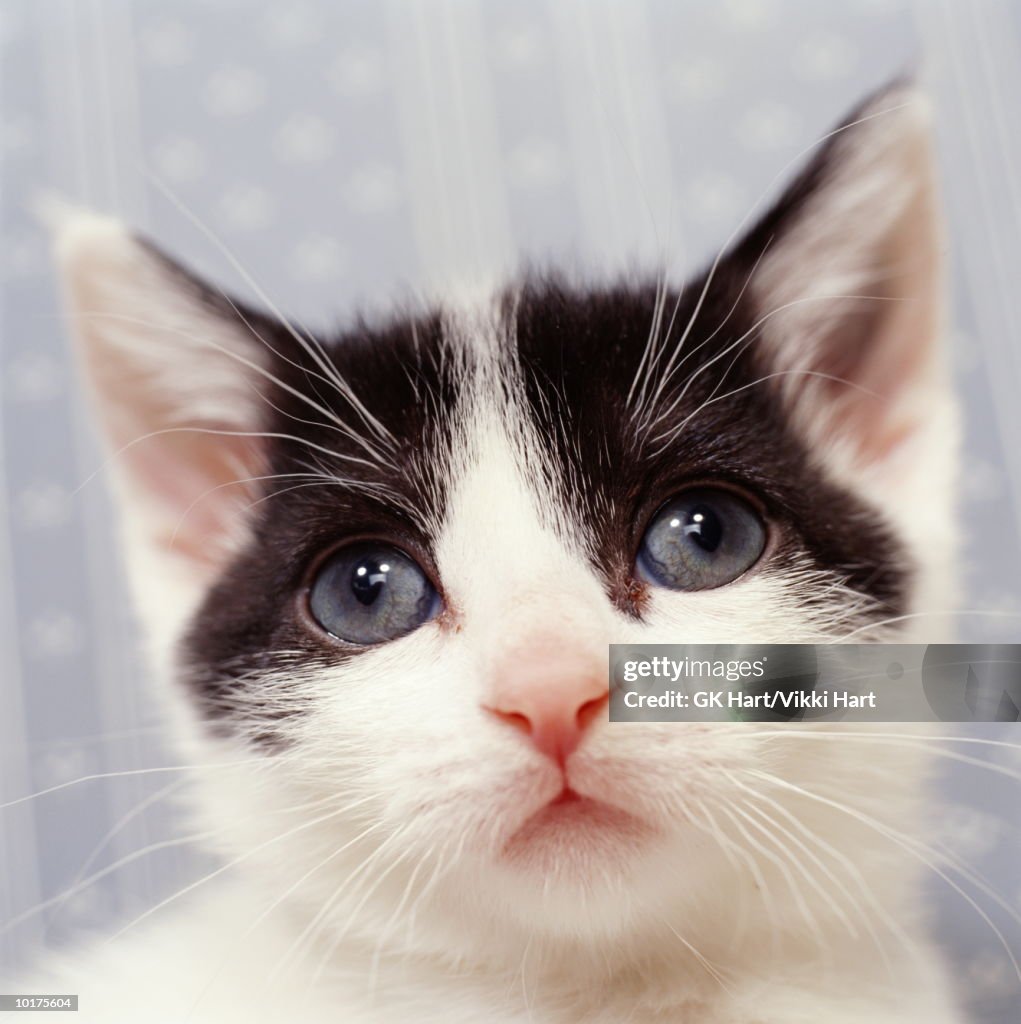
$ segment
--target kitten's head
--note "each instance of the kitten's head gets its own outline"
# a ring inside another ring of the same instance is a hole
[[[74,217],[61,228],[58,246],[86,365],[112,448],[131,573],[156,660],[178,698],[190,743],[204,765],[206,800],[229,842],[294,900],[321,911],[320,926],[473,955],[543,936],[556,943],[684,933],[721,915],[707,895],[724,886],[750,927],[802,935],[806,919],[789,895],[764,912],[779,860],[754,816],[773,805],[837,843],[860,826],[789,788],[822,779],[847,801],[882,786],[884,815],[905,815],[911,780],[859,748],[759,735],[752,726],[611,725],[606,719],[607,645],[612,642],[800,642],[937,636],[950,594],[954,409],[941,349],[940,242],[924,101],[902,87],[874,98],[826,141],[776,205],[692,282],[582,286],[539,277],[478,302],[459,302],[322,337],[226,298],[112,221]]]

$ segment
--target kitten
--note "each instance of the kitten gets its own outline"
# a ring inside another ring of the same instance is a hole
[[[654,1022],[713,1024],[948,1024],[961,1019],[923,927],[918,861],[894,836],[924,833],[927,762],[920,745],[770,733],[752,725],[611,724],[606,719],[608,642],[806,642],[940,639],[953,595],[956,412],[942,345],[941,238],[925,99],[900,84],[872,98],[827,138],[774,206],[684,288],[630,281],[586,287],[551,276],[321,338],[227,298],[114,221],[83,214],[64,220],[56,243],[87,373],[112,450],[132,584],[186,755],[194,761],[199,827],[216,831],[226,870],[48,979],[45,989],[80,992],[83,1020],[97,1021]]]

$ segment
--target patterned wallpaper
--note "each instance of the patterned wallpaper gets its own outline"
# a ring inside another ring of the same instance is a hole
[[[1021,226],[1021,160],[1016,133],[1021,18],[1015,3],[860,0],[834,5],[802,0],[620,0],[419,1],[296,0],[279,4],[218,0],[6,0],[0,9],[2,186],[0,272],[0,802],[49,791],[0,809],[0,949],[8,966],[34,947],[142,911],[202,866],[176,827],[179,778],[160,740],[158,704],[147,685],[110,529],[102,466],[78,395],[43,236],[27,211],[32,195],[43,188],[121,215],[229,288],[249,292],[210,233],[221,240],[280,307],[314,325],[437,287],[453,278],[508,271],[527,261],[594,270],[665,262],[678,276],[704,262],[798,155],[866,91],[908,67],[919,67],[937,97],[954,269],[954,355],[968,429],[960,531],[967,553],[960,631],[974,640],[1021,640],[1021,403],[1021,305],[1014,280]],[[977,864],[1003,905],[1021,911],[1018,782],[949,758],[944,839],[970,864]],[[936,937],[951,950],[981,1022],[1017,1021],[1018,983],[992,929],[968,901],[973,899],[1021,954],[1021,928],[980,886],[950,873],[967,898],[933,874]],[[962,744],[958,754],[1021,770],[1017,748]]]

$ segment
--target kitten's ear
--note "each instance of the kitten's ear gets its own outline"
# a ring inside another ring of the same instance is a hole
[[[795,420],[812,444],[851,469],[873,468],[899,453],[947,389],[941,342],[943,320],[942,239],[927,100],[912,85],[896,85],[871,98],[825,139],[814,158],[772,209],[733,252],[744,281],[750,273],[755,320],[761,320],[765,366],[779,386]]]
[[[161,588],[175,583],[188,591],[177,596],[189,603],[222,565],[240,539],[251,494],[242,482],[261,473],[263,452],[258,438],[245,435],[259,432],[267,405],[262,397],[268,351],[246,324],[247,314],[111,219],[77,211],[60,214],[52,226],[73,331],[80,344],[81,359],[110,449],[110,471],[123,507],[129,542],[129,569],[156,575],[145,587]]]

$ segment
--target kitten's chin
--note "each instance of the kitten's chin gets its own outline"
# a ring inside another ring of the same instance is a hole
[[[607,869],[624,867],[656,838],[657,830],[641,819],[618,807],[565,787],[559,795],[536,810],[514,831],[501,850],[501,858],[516,870],[563,878],[591,877],[593,871],[605,875]]]

